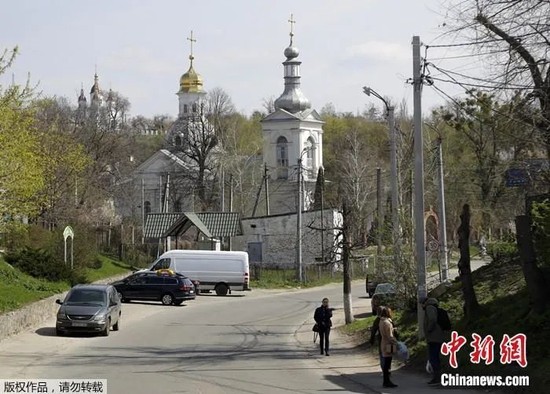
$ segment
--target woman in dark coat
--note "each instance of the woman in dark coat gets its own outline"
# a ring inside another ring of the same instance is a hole
[[[327,297],[322,300],[322,305],[316,309],[314,315],[314,319],[317,324],[319,328],[320,348],[320,354],[323,355],[329,356],[329,340],[330,330],[332,326],[332,308],[329,308],[329,301]]]

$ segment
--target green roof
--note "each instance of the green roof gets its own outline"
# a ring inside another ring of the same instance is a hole
[[[144,232],[144,238],[161,238],[168,228],[170,228],[182,215],[182,213],[149,213],[146,217],[146,222]]]
[[[203,212],[201,213],[185,212],[163,233],[163,237],[181,235],[194,225],[198,230],[206,236],[210,238],[226,237],[242,235],[241,220],[240,214],[236,212]]]

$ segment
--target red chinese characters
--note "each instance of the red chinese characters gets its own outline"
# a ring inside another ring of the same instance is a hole
[[[509,364],[516,362],[522,367],[527,367],[527,360],[526,335],[520,333],[510,337],[508,334],[504,334],[499,346],[500,354],[500,364]],[[469,353],[470,357],[470,362],[477,364],[484,361],[486,365],[492,364],[495,357],[494,353],[495,341],[491,334],[483,337],[473,332],[470,345],[473,350]],[[465,337],[460,335],[456,331],[452,331],[450,341],[442,344],[441,350],[441,354],[449,357],[449,363],[452,368],[458,368],[457,354],[467,341]]]
[[[457,331],[452,331],[451,335],[451,339],[448,343],[443,343],[441,349],[441,354],[445,355],[449,355],[449,363],[452,368],[458,368],[457,356],[456,354],[462,347],[467,341],[465,337],[458,335]]]
[[[472,334],[473,340],[470,344],[474,350],[470,353],[470,361],[475,364],[479,364],[481,360],[484,360],[486,365],[490,365],[494,360],[494,346],[495,342],[491,334],[482,339],[481,335],[474,333]]]
[[[509,364],[513,362],[517,362],[520,366],[525,368],[527,366],[526,347],[526,335],[521,333],[510,337],[506,334],[503,335],[503,339],[500,344],[500,362],[503,364]]]

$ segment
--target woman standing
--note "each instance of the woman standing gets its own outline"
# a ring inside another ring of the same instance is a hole
[[[379,330],[381,338],[382,372],[383,370],[383,387],[388,388],[398,387],[390,379],[390,373],[393,354],[396,350],[397,341],[394,335],[394,325],[393,325],[391,309],[387,307],[380,311],[380,319]]]
[[[332,310],[329,306],[329,301],[327,297],[322,300],[322,305],[316,309],[314,315],[314,319],[317,324],[319,328],[320,350],[320,354],[323,355],[329,356],[329,340],[330,330],[332,326]]]

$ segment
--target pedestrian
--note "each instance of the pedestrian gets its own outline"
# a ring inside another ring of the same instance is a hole
[[[371,327],[371,333],[369,342],[372,347],[376,341],[378,349],[378,353],[380,361],[380,366],[383,370],[383,360],[381,346],[381,340],[379,327],[380,321],[381,311],[386,307],[380,305],[377,309],[377,316],[374,321]]]
[[[380,318],[379,329],[381,340],[381,353],[383,361],[382,367],[383,377],[383,387],[388,388],[393,388],[398,386],[390,380],[390,373],[393,354],[396,352],[397,344],[397,340],[394,335],[394,327],[392,319],[392,312],[390,308],[386,307],[380,311]]]
[[[329,340],[330,332],[332,325],[332,308],[329,308],[329,302],[328,298],[323,298],[321,307],[316,308],[314,315],[314,319],[317,324],[319,329],[320,349],[320,354],[323,355],[329,356]]]
[[[423,325],[425,338],[428,346],[428,359],[433,371],[433,378],[427,383],[431,385],[439,384],[441,379],[441,367],[440,354],[442,345],[445,340],[445,334],[438,322],[438,300],[434,298],[426,298],[422,304],[424,311],[424,321]]]

